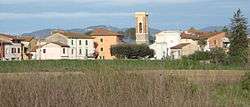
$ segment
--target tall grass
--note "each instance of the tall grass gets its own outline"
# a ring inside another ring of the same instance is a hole
[[[232,94],[239,91],[225,91],[225,89],[216,90],[218,89],[216,87],[220,78],[212,78],[214,74],[207,75],[211,71],[207,71],[204,75],[208,76],[208,81],[202,81],[194,82],[196,81],[193,76],[201,76],[206,71],[199,71],[200,74],[194,75],[190,77],[188,75],[174,74],[169,74],[166,72],[130,72],[122,71],[118,72],[114,71],[106,71],[102,72],[96,71],[87,71],[83,72],[47,73],[4,73],[0,74],[0,106],[3,107],[69,107],[141,107],[167,107],[165,106],[174,107],[209,107],[232,106],[230,107],[245,105],[249,104],[245,98],[240,102],[238,100],[230,100],[231,103],[220,103],[223,101],[227,102],[227,99],[222,99],[225,95],[224,93],[231,95],[231,97],[241,96],[241,94]],[[219,82],[224,85],[237,83],[240,80],[235,80],[231,81],[231,77],[222,79],[224,80]],[[221,93],[223,94],[216,94]]]
[[[249,91],[243,91],[239,85],[242,76],[245,72],[249,72],[249,67],[244,68],[236,66],[225,66],[209,64],[203,64],[198,62],[182,60],[172,61],[130,60],[105,60],[94,60],[85,61],[77,60],[60,60],[56,61],[22,61],[0,62],[0,107],[72,107],[154,107],[222,107],[248,106]]]
[[[249,67],[244,67],[229,65],[231,66],[226,66],[210,64],[206,64],[195,61],[187,60],[183,60],[169,61],[165,60],[161,61],[143,60],[89,60],[85,61],[77,60],[58,60],[54,61],[20,61],[4,62],[0,62],[0,72],[4,73],[19,72],[67,72],[88,71],[121,71],[142,70],[166,70],[177,69],[182,70],[180,69],[189,70],[193,69],[204,70],[218,70],[225,69],[223,70],[238,69],[249,69]]]

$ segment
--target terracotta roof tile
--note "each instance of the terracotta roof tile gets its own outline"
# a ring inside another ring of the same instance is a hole
[[[173,47],[170,48],[172,49],[181,49],[186,46],[190,44],[191,43],[182,43],[180,44],[179,44]]]
[[[111,31],[106,29],[100,28],[96,29],[89,35],[94,36],[120,36],[123,35],[116,32]]]
[[[197,30],[193,28],[192,28],[187,31],[182,33],[181,36],[182,39],[192,39],[196,40],[203,39],[207,39],[211,37],[215,36],[221,33],[224,33],[222,32],[204,32]]]
[[[6,34],[0,34],[0,38],[6,40],[10,40],[15,39],[15,36],[10,35]]]

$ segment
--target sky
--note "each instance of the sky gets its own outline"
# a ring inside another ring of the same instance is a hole
[[[159,29],[163,30],[167,30],[186,29],[190,27],[203,28],[209,26],[221,26],[228,25],[233,14],[233,12],[240,8],[245,16],[245,17],[250,18],[250,0],[0,0],[0,33],[15,34],[20,34],[48,28],[67,29],[80,28],[84,28],[88,26],[103,25],[113,26],[121,28],[130,27],[134,27],[134,12],[141,11],[145,11],[149,12],[149,19],[150,27]]]

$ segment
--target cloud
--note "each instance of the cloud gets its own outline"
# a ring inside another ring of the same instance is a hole
[[[98,3],[102,4],[102,3],[106,4],[104,3],[113,4],[132,4],[149,3],[187,3],[191,2],[202,1],[200,0],[0,0],[0,4],[14,4],[31,3],[63,3],[67,2],[74,3],[81,3],[85,4],[86,3]],[[207,0],[202,0],[204,1],[209,1]]]
[[[34,13],[11,13],[4,12],[0,13],[0,20],[15,19],[28,19],[32,18],[32,19],[36,18],[43,19],[60,18],[77,18],[88,17],[88,18],[92,17],[111,16],[115,17],[120,16],[131,16],[134,14],[130,13],[98,13],[82,12],[73,12],[69,13],[55,12],[50,12]]]

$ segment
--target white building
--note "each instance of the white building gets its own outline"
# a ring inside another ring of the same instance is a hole
[[[38,46],[37,46],[34,52],[33,53],[32,59],[35,60],[55,60],[64,59],[68,59],[69,55],[69,46],[58,42],[49,42],[42,45]]]
[[[22,56],[22,55],[21,52],[22,54],[21,49],[22,45],[20,41],[18,40],[13,40],[13,42],[5,45],[5,59],[8,60],[21,60]]]
[[[68,45],[69,47],[68,59],[87,59],[93,57],[94,51],[95,53],[94,43],[94,39],[93,37],[87,36],[81,33],[72,32],[56,31],[52,33],[52,35],[45,39],[49,42],[57,42]]]
[[[0,34],[0,40],[7,41],[7,43],[5,43],[2,47],[1,45],[2,50],[0,51],[3,51],[1,57],[4,56],[2,59],[5,60],[21,60],[22,58],[22,52],[21,48],[22,48],[21,40],[17,38],[14,36],[4,34]]]
[[[156,39],[154,44],[150,45],[150,48],[154,50],[155,52],[155,58],[158,59],[163,59],[167,58],[171,56],[171,50],[170,48],[179,44],[181,40],[181,36],[180,38],[181,32],[179,31],[163,31],[161,32],[156,34]]]

